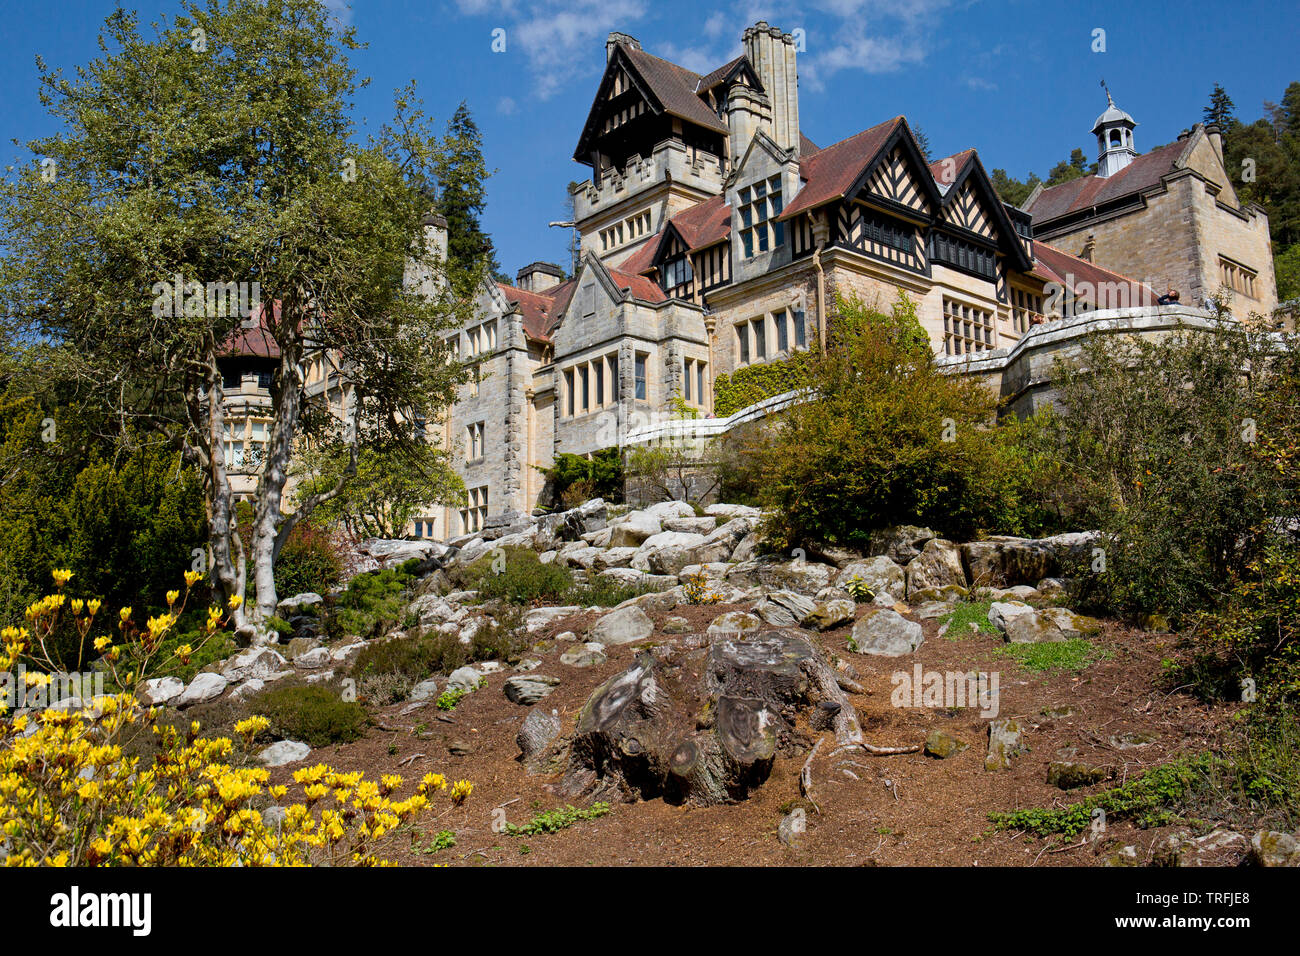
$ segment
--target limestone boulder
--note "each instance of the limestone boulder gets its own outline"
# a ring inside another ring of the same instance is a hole
[[[645,540],[663,531],[660,520],[644,511],[632,511],[614,520],[610,525],[611,534],[609,543],[611,547],[639,547]]]
[[[932,539],[926,542],[921,552],[906,565],[905,570],[907,593],[909,597],[915,591],[948,586],[967,587],[967,581],[961,560],[961,554],[957,544],[943,539]]]
[[[904,656],[915,651],[924,640],[921,624],[906,619],[893,609],[872,607],[855,623],[849,642],[849,649],[859,653],[890,657]]]
[[[654,628],[653,622],[647,613],[635,605],[616,609],[602,616],[588,631],[588,641],[608,646],[626,644],[644,640],[650,637]]]
[[[867,550],[872,556],[884,555],[900,565],[905,565],[921,553],[926,543],[937,536],[929,529],[910,525],[905,525],[884,529],[875,533],[870,536]]]
[[[752,609],[763,621],[775,627],[798,627],[802,621],[816,610],[817,604],[813,599],[792,591],[779,590],[771,592]]]
[[[880,555],[871,558],[851,562],[843,566],[834,578],[835,586],[845,590],[855,577],[863,582],[874,594],[886,593],[901,597],[906,594],[906,582],[904,569],[887,556]]]

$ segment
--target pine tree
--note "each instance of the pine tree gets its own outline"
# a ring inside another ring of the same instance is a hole
[[[466,103],[462,102],[448,122],[443,142],[443,159],[438,170],[439,189],[438,212],[447,220],[448,236],[448,259],[455,266],[469,274],[485,272],[499,279],[501,272],[492,241],[481,229],[480,218],[486,206],[485,180],[490,174],[486,169],[482,147],[482,136]]]
[[[1226,131],[1234,121],[1234,103],[1222,86],[1216,83],[1210,96],[1210,102],[1203,110],[1203,120],[1206,125],[1216,125],[1222,131]]]

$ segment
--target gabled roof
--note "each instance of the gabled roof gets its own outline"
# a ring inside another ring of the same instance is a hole
[[[810,156],[801,156],[800,175],[805,185],[778,218],[784,220],[805,211],[843,197],[851,188],[904,119],[899,116],[818,151]]]
[[[220,358],[247,357],[278,359],[281,355],[280,347],[267,326],[267,307],[264,303],[259,309],[256,325],[244,321],[240,327],[232,332],[223,345]],[[281,303],[277,300],[271,303],[272,314],[278,323],[280,315]]]
[[[930,172],[941,192],[946,193],[950,186],[954,184],[966,165],[976,154],[974,149],[965,149],[948,157],[929,163]],[[951,171],[951,177],[945,183],[945,175]]]
[[[662,230],[645,241],[640,247],[621,263],[620,270],[630,274],[642,274],[652,268],[653,262],[664,234]]]
[[[1035,272],[1066,287],[1095,308],[1107,308],[1156,305],[1158,297],[1150,288],[1134,279],[1100,267],[1040,240],[1035,240]],[[1097,291],[1118,286],[1127,287],[1130,301],[1111,301],[1109,295],[1097,296]]]
[[[540,341],[549,341],[549,335],[554,325],[553,315],[558,314],[559,310],[555,308],[555,294],[559,288],[543,293],[535,293],[522,290],[505,283],[497,283],[497,287],[508,302],[519,310],[525,332],[530,338]]]
[[[1137,157],[1127,166],[1108,177],[1090,175],[1041,190],[1026,207],[1037,225],[1077,212],[1108,203],[1159,185],[1163,177],[1175,169],[1178,161],[1188,144],[1185,139],[1157,148]]]
[[[666,301],[667,297],[661,288],[649,278],[606,267],[606,270],[617,287],[624,291],[630,292],[633,298],[650,303],[657,303]]]
[[[725,203],[725,196],[718,195],[695,205],[674,216],[670,221],[671,226],[675,229],[689,251],[693,252],[726,239],[730,235],[731,215],[731,207]]]
[[[994,221],[1003,251],[1009,253],[1018,270],[1026,270],[1032,267],[1032,260],[1021,241],[1005,204],[998,195],[977,154],[972,148],[949,157],[956,163],[953,180],[944,186],[941,206],[946,206],[960,195],[963,184],[969,181],[973,184],[973,188],[982,198]],[[944,161],[938,163],[942,175]],[[932,172],[936,164],[930,164]]]
[[[745,55],[741,55],[699,79],[695,88],[695,92],[701,94],[708,92],[718,85],[729,84],[733,77],[742,72],[747,73],[749,80],[755,84],[757,89],[763,90],[761,82]]]

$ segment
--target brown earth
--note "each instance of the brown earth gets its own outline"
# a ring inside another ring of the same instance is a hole
[[[969,749],[941,761],[918,753],[893,756],[831,755],[827,744],[813,765],[815,809],[800,797],[797,777],[805,757],[778,759],[768,781],[744,803],[710,808],[677,807],[658,800],[613,806],[610,813],[551,834],[515,837],[493,832],[493,811],[500,806],[511,824],[525,824],[534,814],[566,805],[550,791],[560,775],[530,775],[520,762],[515,736],[529,708],[508,702],[501,689],[512,670],[492,675],[448,715],[431,702],[403,717],[403,703],[374,710],[377,724],[357,742],[313,751],[309,763],[325,762],[339,769],[401,774],[410,783],[430,771],[473,782],[473,794],[462,808],[438,799],[434,813],[386,842],[379,855],[404,865],[844,865],[1063,866],[1097,865],[1118,846],[1135,843],[1144,862],[1163,833],[1116,822],[1095,846],[991,829],[988,813],[1026,807],[1065,806],[1184,752],[1201,751],[1223,743],[1233,707],[1212,707],[1157,689],[1161,659],[1170,655],[1174,639],[1108,623],[1092,644],[1110,655],[1080,671],[1035,672],[995,653],[1003,641],[993,633],[938,637],[938,622],[925,621],[925,641],[914,655],[893,659],[850,653],[845,645],[849,627],[814,636],[826,650],[851,662],[867,694],[853,696],[868,742],[885,746],[918,744],[935,728],[969,743]],[[924,670],[1000,672],[1000,715],[1021,722],[1027,749],[1006,772],[986,772],[987,720],[976,710],[892,707],[890,676],[919,662]],[[552,637],[569,629],[581,634],[596,615],[584,612],[558,621],[539,634],[541,667],[533,673],[560,677],[562,684],[538,706],[557,710],[567,732],[593,688],[631,663],[636,645],[608,648],[609,661],[598,667],[577,670],[558,662],[567,645]],[[1113,781],[1064,793],[1046,782],[1047,762],[1061,758],[1114,768]],[[776,836],[780,819],[794,805],[807,807],[807,833],[793,849]],[[717,614],[745,606],[676,607],[673,611],[702,628]],[[1120,750],[1109,738],[1131,731],[1155,735],[1147,746]],[[428,853],[429,841],[440,830],[454,831],[455,847]],[[273,771],[273,781],[291,783],[293,765]],[[454,757],[447,748],[454,742],[469,743],[471,753]],[[653,641],[673,641],[657,629],[668,614],[656,614]],[[1071,708],[1069,716],[1048,716],[1047,711]]]

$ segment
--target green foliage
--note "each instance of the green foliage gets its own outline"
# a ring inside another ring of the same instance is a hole
[[[461,102],[448,122],[442,145],[442,155],[436,167],[438,185],[437,212],[447,220],[448,240],[448,257],[466,278],[480,274],[495,276],[501,272],[490,237],[481,228],[481,217],[486,207],[486,191],[484,182],[489,175],[482,152],[482,136],[466,103]],[[463,283],[460,291],[465,292],[473,288],[472,283]]]
[[[447,452],[428,444],[417,443],[412,446],[371,444],[359,452],[354,479],[346,484],[342,493],[316,509],[313,516],[318,523],[342,526],[354,538],[396,538],[405,534],[408,524],[434,504],[462,504],[465,493],[463,481],[450,465]],[[294,491],[295,501],[300,502],[333,486],[349,463],[346,450],[336,446],[327,450],[302,456],[298,471],[301,481]]]
[[[648,583],[624,584],[600,575],[593,575],[587,584],[575,584],[563,593],[559,603],[584,607],[613,607],[633,598],[649,593],[653,593],[663,589],[660,585]]]
[[[928,339],[916,318],[915,305],[904,296],[885,314],[855,300],[841,302],[830,329],[832,340],[825,355],[808,355],[809,381],[816,393],[814,400],[791,407],[772,428],[758,434],[746,451],[763,501],[774,513],[763,529],[773,547],[782,550],[812,542],[862,548],[876,529],[907,523],[930,526],[949,538],[966,539],[993,517],[1004,492],[998,471],[1000,462],[992,436],[993,398],[978,382],[942,373],[934,365]]]
[[[554,833],[567,828],[578,822],[599,818],[611,812],[609,804],[602,802],[595,802],[589,808],[579,809],[570,805],[534,815],[528,823],[521,825],[507,824],[502,832],[509,836],[537,835]]]
[[[337,543],[332,535],[314,523],[303,522],[294,527],[284,545],[276,562],[274,573],[277,595],[283,598],[306,592],[325,594],[339,583],[343,573],[343,560]]]
[[[588,500],[601,498],[610,503],[623,502],[623,464],[621,450],[615,447],[595,451],[588,455],[561,453],[556,456],[551,467],[541,469],[548,483],[554,507],[566,509],[577,506]]]
[[[266,689],[251,700],[251,710],[269,719],[271,732],[281,738],[304,742],[313,747],[322,747],[331,744],[348,742],[361,738],[370,720],[361,704],[345,701],[330,688],[318,685],[299,685]]]
[[[556,563],[543,564],[536,552],[529,548],[506,548],[502,555],[487,554],[477,560],[464,571],[462,579],[466,587],[477,590],[481,600],[501,599],[518,605],[530,605],[547,601],[556,602],[573,584],[573,576],[569,569]]]
[[[1059,362],[1055,374],[1062,411],[1057,436],[1061,466],[1058,484],[1073,496],[1069,509],[1073,525],[1101,530],[1105,572],[1094,573],[1088,563],[1077,571],[1084,603],[1124,613],[1161,612],[1176,626],[1221,602],[1227,585],[1261,555],[1267,522],[1300,517],[1298,454],[1300,428],[1293,411],[1300,392],[1300,359],[1293,344],[1279,352],[1269,336],[1230,323],[1210,332],[1187,332],[1156,341],[1102,336],[1084,344],[1079,365]],[[1262,372],[1243,376],[1242,369]]]
[[[449,830],[443,830],[436,833],[429,841],[428,845],[419,850],[426,855],[431,855],[456,846],[456,840],[454,832]]]
[[[414,582],[414,566],[419,563],[413,559],[395,568],[383,569],[358,575],[352,579],[325,621],[326,633],[333,638],[348,636],[367,638],[378,636],[403,622],[409,598],[408,591]]]
[[[944,635],[952,640],[970,636],[970,625],[975,624],[979,633],[999,634],[998,628],[989,621],[988,616],[993,601],[963,601],[955,605],[953,610],[942,618],[940,623],[949,625]]]
[[[1210,753],[1197,756],[1180,758],[1152,769],[1120,786],[1059,809],[1026,809],[990,813],[990,819],[999,830],[1020,829],[1043,836],[1059,833],[1070,837],[1079,834],[1089,826],[1093,810],[1100,807],[1105,811],[1108,824],[1120,819],[1127,819],[1143,828],[1180,822],[1179,808],[1194,788],[1202,785],[1208,776],[1222,770],[1222,760]]]
[[[845,589],[855,603],[866,603],[874,600],[874,593],[868,584],[859,576],[854,574],[846,584]]]
[[[719,375],[714,382],[714,414],[719,417],[726,417],[763,399],[802,387],[807,384],[807,353],[799,352],[789,358],[765,363],[745,366],[728,375]]]
[[[1065,670],[1080,671],[1095,661],[1108,658],[1111,654],[1107,650],[1095,647],[1083,637],[1067,640],[1003,645],[995,650],[996,655],[1014,659],[1027,669],[1034,671]]]
[[[440,694],[436,701],[436,705],[439,710],[448,711],[454,710],[459,703],[470,691],[463,688],[452,688]]]
[[[196,628],[183,630],[179,627],[173,629],[164,640],[158,651],[151,660],[146,677],[173,676],[187,683],[198,673],[209,665],[228,658],[239,650],[231,632],[218,632],[205,639],[202,631]],[[193,650],[188,663],[182,663],[176,656],[176,650],[183,645],[189,645]],[[199,613],[186,613],[187,624],[199,624],[201,619]]]
[[[26,604],[49,589],[53,568],[70,568],[80,593],[102,597],[111,611],[123,606],[144,607],[177,585],[180,572],[192,566],[194,549],[206,546],[207,530],[199,476],[168,448],[134,439],[121,448],[84,430],[99,424],[76,407],[41,404],[10,389],[0,396],[0,557],[0,610],[7,621],[19,619]]]
[[[1276,256],[1274,262],[1278,298],[1281,303],[1300,297],[1300,241],[1292,244]]]

